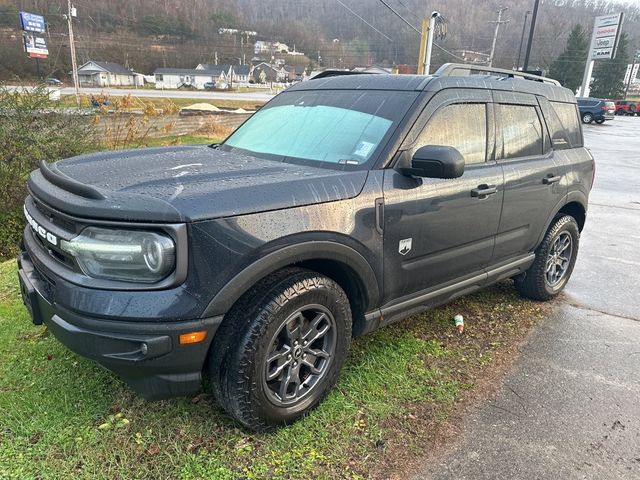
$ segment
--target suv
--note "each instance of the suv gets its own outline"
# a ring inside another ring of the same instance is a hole
[[[614,102],[615,108],[615,115],[629,115],[634,116],[636,113],[636,102],[628,101],[617,100]]]
[[[613,120],[615,117],[615,105],[613,101],[595,98],[585,97],[583,98],[577,98],[577,103],[582,121],[584,123],[588,124],[594,121],[599,124],[603,123],[607,120]]]
[[[434,76],[326,74],[312,81],[298,83],[266,104],[221,144],[94,153],[39,166],[30,176],[24,210],[27,220],[19,262],[20,289],[35,324],[45,323],[61,343],[115,372],[147,400],[196,393],[204,382],[231,415],[251,429],[265,430],[291,422],[318,404],[337,380],[352,338],[504,279],[513,278],[518,291],[530,299],[547,300],[561,292],[573,271],[594,173],[594,160],[584,146],[574,94],[552,80],[512,71],[446,64]]]

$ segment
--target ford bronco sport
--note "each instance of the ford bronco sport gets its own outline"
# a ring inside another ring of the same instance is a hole
[[[526,297],[545,301],[559,294],[572,274],[594,174],[594,159],[584,147],[575,96],[552,80],[516,72],[446,64],[434,76],[325,74],[321,78],[297,84],[267,103],[221,144],[97,153],[44,164],[30,175],[24,209],[27,221],[18,265],[23,298],[35,324],[44,323],[63,344],[120,375],[128,385],[149,400],[195,393],[205,385],[232,416],[251,429],[264,430],[292,422],[318,404],[337,380],[352,338],[504,279],[513,278],[517,290]]]

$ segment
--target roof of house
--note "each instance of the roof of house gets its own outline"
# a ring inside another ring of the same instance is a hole
[[[248,75],[250,72],[250,66],[248,65],[236,65],[232,67],[234,71],[237,75]]]
[[[115,74],[121,74],[130,75],[133,73],[123,66],[119,64],[111,62],[93,61],[87,62],[78,69],[79,73],[95,73],[100,71],[104,71]],[[91,65],[92,64],[98,67],[98,69],[94,68],[84,68]]]

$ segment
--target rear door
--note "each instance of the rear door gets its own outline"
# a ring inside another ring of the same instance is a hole
[[[521,93],[494,91],[496,126],[497,158],[504,170],[504,202],[492,263],[496,264],[533,251],[550,215],[567,193],[566,167],[566,158],[554,154],[546,124],[541,109],[535,96]]]
[[[406,176],[393,169],[384,170],[384,301],[394,300],[436,287],[467,275],[481,271],[490,262],[499,221],[503,190],[502,168],[494,160],[494,130],[490,91],[453,89],[436,94],[428,104],[408,138],[410,143],[402,146],[403,154],[410,158],[417,149],[426,145],[445,145],[457,148],[465,156],[465,171],[461,178],[453,179],[431,179]]]

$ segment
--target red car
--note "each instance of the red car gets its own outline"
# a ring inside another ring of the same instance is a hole
[[[632,116],[636,114],[636,102],[628,101],[617,100],[613,103],[615,103],[615,111],[616,115],[632,115]]]

